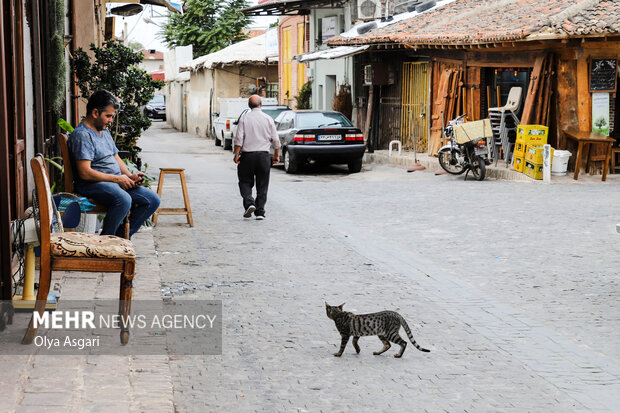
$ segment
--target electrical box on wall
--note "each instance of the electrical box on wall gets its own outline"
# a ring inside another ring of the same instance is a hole
[[[379,85],[390,85],[394,84],[395,80],[395,76],[393,68],[389,66],[382,64],[378,64],[368,64],[363,67],[363,82],[364,86]]]

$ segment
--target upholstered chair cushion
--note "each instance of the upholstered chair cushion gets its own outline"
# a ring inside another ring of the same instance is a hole
[[[132,242],[126,239],[114,236],[92,234],[73,232],[64,232],[60,233],[52,233],[50,240],[51,256],[74,257],[101,258],[116,258],[120,259],[129,258],[135,258],[135,252]]]

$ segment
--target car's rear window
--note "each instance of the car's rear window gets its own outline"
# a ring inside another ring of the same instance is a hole
[[[336,127],[348,127],[352,126],[349,120],[343,115],[338,113],[307,112],[309,113],[298,113],[296,116],[296,125],[298,129],[309,128],[314,128],[331,126]]]
[[[275,119],[279,114],[285,110],[289,110],[284,108],[282,109],[264,109],[264,107],[262,111],[270,116]]]
[[[164,99],[164,95],[154,95],[152,99],[149,102],[149,104],[163,104],[165,103]]]

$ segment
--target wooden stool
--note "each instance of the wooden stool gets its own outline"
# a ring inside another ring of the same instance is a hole
[[[186,215],[188,223],[190,227],[194,226],[185,179],[184,168],[160,168],[159,183],[158,181],[157,195],[161,198],[165,173],[166,174],[179,174],[183,193],[185,208],[159,208],[153,216],[153,223],[155,227],[157,223],[159,215]]]

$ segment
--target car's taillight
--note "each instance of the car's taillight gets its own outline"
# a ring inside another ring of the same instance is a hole
[[[359,134],[355,133],[357,134],[346,134],[345,136],[345,140],[348,141],[363,141],[364,139],[363,134]]]
[[[299,143],[308,142],[312,142],[316,141],[316,139],[315,135],[311,134],[303,134],[299,135],[295,135],[293,139],[294,142],[301,142]]]
[[[226,120],[226,130],[230,130],[230,120]]]
[[[477,142],[477,146],[481,147],[486,145],[486,141],[485,140],[481,140]]]

